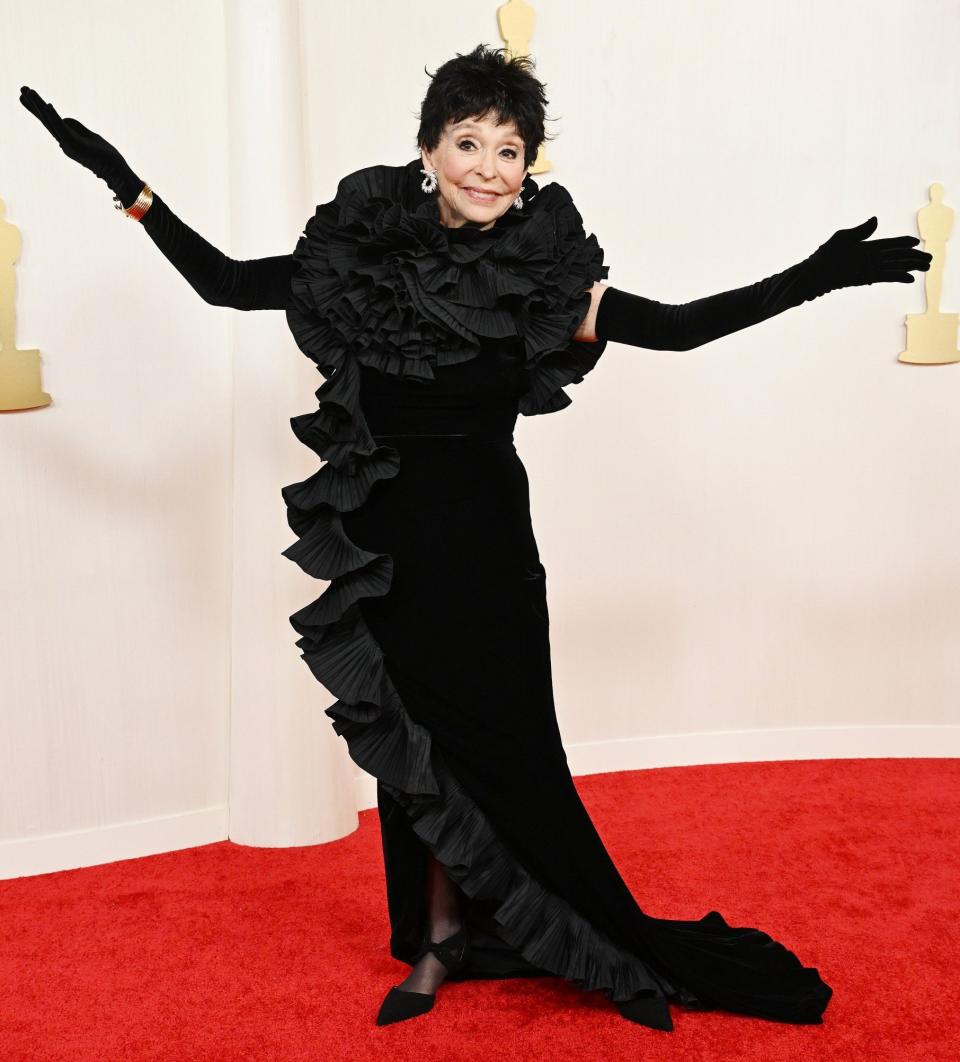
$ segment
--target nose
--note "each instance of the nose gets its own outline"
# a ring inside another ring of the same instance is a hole
[[[496,157],[494,152],[490,151],[484,151],[477,160],[476,170],[479,177],[489,180],[496,176]]]

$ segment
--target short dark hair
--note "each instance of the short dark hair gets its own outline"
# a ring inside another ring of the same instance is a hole
[[[540,146],[548,137],[545,131],[545,108],[548,103],[543,84],[533,73],[534,61],[527,56],[508,57],[506,48],[492,49],[481,43],[470,54],[460,54],[441,65],[433,75],[424,69],[431,81],[421,106],[417,145],[430,151],[437,147],[447,121],[457,123],[471,117],[481,117],[495,111],[497,125],[513,121],[524,144],[525,167],[529,168],[535,160]]]

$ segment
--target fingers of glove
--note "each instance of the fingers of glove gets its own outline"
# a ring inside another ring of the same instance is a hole
[[[906,248],[915,247],[920,241],[919,237],[914,237],[906,235],[903,236],[877,239],[870,242],[872,247],[885,248]]]
[[[39,94],[28,86],[21,86],[20,102],[26,108],[36,115],[43,106],[45,106],[45,102]]]
[[[906,269],[918,269],[924,271],[928,270],[932,261],[932,255],[927,252],[917,251],[911,252],[891,251],[878,256],[885,267],[900,266]]]
[[[932,254],[911,247],[899,246],[883,246],[880,241],[872,241],[860,245],[852,251],[852,260],[858,259],[864,262],[881,263],[887,266],[895,264],[901,264],[908,268],[919,268],[928,266],[932,258]]]
[[[52,104],[45,101],[34,91],[25,87],[20,91],[27,94],[27,99],[22,95],[21,100],[42,122],[63,147],[65,142],[79,143],[84,138],[93,141],[101,139],[75,118],[62,118]]]
[[[841,229],[836,232],[834,237],[840,237],[845,242],[862,241],[871,235],[876,230],[879,221],[875,215],[866,221],[857,226],[847,229]]]
[[[855,273],[848,274],[846,279],[837,286],[859,286],[894,281],[904,281],[904,277],[913,277],[903,265],[892,265],[880,263],[875,263],[867,267],[862,268]]]
[[[896,281],[903,282],[912,282],[916,279],[912,274],[901,269],[887,269],[878,271],[876,278],[877,281],[884,282]]]
[[[63,136],[62,121],[54,108],[33,91],[25,87],[22,91],[21,102],[34,116],[38,118],[45,127],[60,142]]]
[[[121,186],[126,196],[128,187],[137,184],[138,180],[131,172],[124,159],[113,145],[74,118],[61,118],[54,107],[27,86],[21,86],[21,102],[39,118],[54,137],[66,156],[89,169],[98,177],[104,180],[115,191]]]
[[[838,286],[839,287],[870,286],[880,283],[896,282],[911,283],[914,281],[913,275],[908,273],[898,273],[896,274],[882,274],[872,275],[859,280]]]
[[[30,112],[36,115],[38,107],[43,101],[35,91],[26,86],[21,86],[19,101]]]

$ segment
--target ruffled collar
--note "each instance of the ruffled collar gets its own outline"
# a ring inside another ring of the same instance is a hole
[[[542,189],[528,175],[521,190],[522,210],[508,209],[490,229],[445,227],[441,222],[435,194],[422,192],[419,157],[402,166],[371,166],[342,178],[335,199],[318,207],[293,252],[299,268],[292,282],[292,304],[286,315],[298,345],[329,376],[348,358],[396,376],[433,380],[441,367],[477,357],[483,342],[521,338],[532,385],[520,403],[521,413],[549,412],[570,403],[561,386],[578,381],[594,365],[605,343],[580,343],[571,338],[589,309],[591,284],[608,276],[595,235],[587,236],[569,193],[555,181]]]

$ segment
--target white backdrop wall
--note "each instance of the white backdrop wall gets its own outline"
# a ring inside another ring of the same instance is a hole
[[[313,472],[315,457],[291,436],[288,418],[313,408],[320,377],[295,346],[281,314],[245,314],[205,305],[135,224],[115,213],[106,186],[69,159],[17,100],[23,83],[109,139],[184,221],[236,259],[291,252],[306,220],[353,168],[412,159],[425,71],[482,41],[498,45],[494,3],[174,0],[152,10],[147,34],[118,1],[1,3],[0,197],[23,238],[17,297],[19,346],[41,348],[51,409],[0,417],[0,475],[6,508],[0,526],[0,877],[39,872],[216,841],[279,845],[329,841],[355,828],[357,807],[372,804],[371,779],[357,775],[322,711],[331,701],[301,661],[287,617],[321,589],[279,553],[291,541],[278,488]],[[516,444],[530,472],[534,523],[548,577],[557,706],[573,772],[719,760],[960,753],[960,519],[955,456],[960,450],[960,369],[901,366],[904,314],[924,309],[920,284],[845,289],[692,352],[665,352],[611,345],[562,413],[519,421]],[[550,179],[566,185],[607,253],[611,284],[664,301],[682,302],[755,281],[804,258],[837,229],[879,216],[878,236],[912,233],[930,182],[943,181],[948,204],[960,205],[960,2],[708,2],[584,4],[541,0],[532,46],[551,101]],[[960,272],[949,251],[941,306],[960,310]]]
[[[223,9],[219,3],[175,3],[151,10],[146,26],[120,1],[0,3],[0,195],[23,240],[17,272],[17,345],[41,349],[44,387],[54,398],[49,409],[0,416],[2,607],[0,614],[0,873],[11,876],[201,843],[226,835],[231,644],[231,439],[232,371],[228,314],[205,305],[159,253],[139,226],[115,211],[107,185],[64,155],[50,135],[19,103],[20,85],[31,85],[60,111],[102,134],[217,246],[227,246],[230,199],[224,195],[227,151],[227,92]]]

